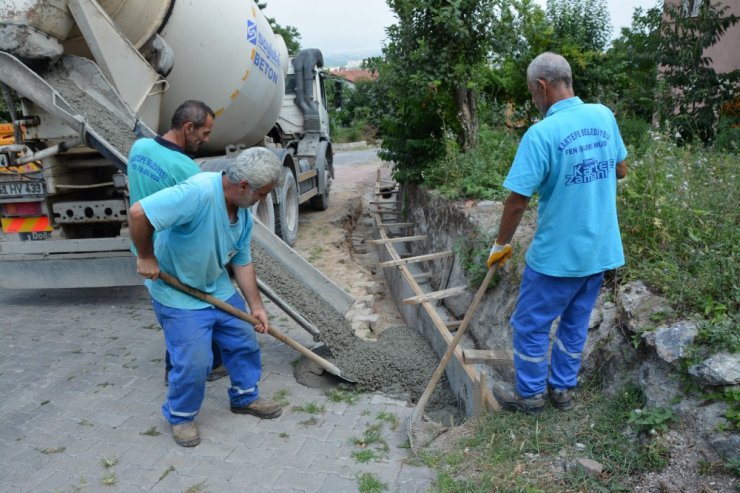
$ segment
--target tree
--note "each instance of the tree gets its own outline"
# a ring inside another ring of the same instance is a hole
[[[634,9],[631,26],[622,28],[620,37],[614,40],[607,54],[613,77],[612,86],[616,96],[616,111],[622,115],[634,116],[646,122],[650,122],[656,110],[656,96],[658,68],[657,64],[660,41],[661,8],[655,7],[644,11],[640,8]]]
[[[289,54],[296,54],[301,48],[300,41],[301,35],[294,26],[281,26],[274,18],[268,17],[265,13],[265,17],[275,34],[281,35],[286,44]],[[257,6],[264,12],[267,7],[267,2],[257,2]]]
[[[661,40],[658,51],[658,61],[660,65],[663,88],[662,98],[663,102],[662,115],[679,134],[679,142],[688,142],[698,137],[705,144],[710,144],[714,137],[722,103],[737,97],[740,71],[736,70],[727,74],[717,74],[711,65],[713,60],[705,55],[705,50],[717,43],[727,30],[738,22],[737,16],[726,14],[729,8],[718,2],[714,4],[707,0],[702,2],[695,12],[690,12],[681,5],[664,4],[665,19],[661,28]]]

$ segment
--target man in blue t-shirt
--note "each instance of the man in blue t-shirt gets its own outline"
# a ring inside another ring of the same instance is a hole
[[[504,408],[538,413],[544,409],[548,383],[552,405],[566,411],[574,406],[572,396],[581,362],[581,352],[586,340],[590,315],[601,287],[605,271],[624,265],[624,258],[616,211],[616,181],[627,175],[626,150],[612,112],[601,104],[585,104],[573,93],[571,68],[563,56],[547,52],[536,57],[527,68],[527,80],[534,104],[544,118],[525,132],[504,185],[511,192],[505,203],[496,241],[491,249],[487,265],[503,265],[512,253],[510,242],[533,193],[539,194],[537,231],[525,257],[526,263],[516,307],[511,319],[516,380],[515,386],[498,383],[493,388],[494,396]],[[549,364],[547,358],[551,325],[559,316],[560,320],[554,339]]]
[[[137,272],[147,279],[146,284],[153,299],[153,307],[162,325],[166,343],[173,365],[167,399],[162,407],[163,415],[171,423],[174,440],[181,446],[192,447],[200,443],[200,436],[194,421],[204,398],[206,377],[212,363],[211,340],[217,341],[232,382],[228,392],[232,413],[252,414],[265,419],[278,417],[281,413],[280,405],[258,396],[258,384],[261,374],[261,355],[255,332],[267,333],[268,319],[256,282],[256,274],[250,251],[252,220],[248,208],[269,194],[282,176],[282,162],[270,151],[263,148],[252,148],[243,152],[222,172],[205,172],[197,174],[181,183],[153,194],[134,204],[129,211],[130,234],[137,249]],[[159,279],[160,268],[185,284],[205,292],[242,310],[246,310],[245,300],[235,291],[226,266],[231,264],[237,285],[245,297],[251,313],[260,323],[255,326],[171,287]]]
[[[128,180],[131,205],[158,191],[181,182],[200,172],[200,168],[187,153],[195,153],[202,144],[207,142],[213,127],[215,115],[212,109],[202,101],[188,100],[181,104],[173,114],[170,128],[164,135],[153,138],[143,138],[136,141],[129,152],[128,163]],[[212,346],[213,356],[213,368],[208,377],[209,382],[227,375],[217,344],[213,342]],[[169,385],[169,373],[172,367],[169,352],[165,353],[165,385]]]

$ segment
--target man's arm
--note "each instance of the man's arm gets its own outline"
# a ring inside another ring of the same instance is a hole
[[[142,276],[149,279],[156,280],[159,274],[159,268],[158,263],[153,251],[153,240],[154,228],[145,213],[139,202],[136,202],[129,210],[128,218],[129,230],[130,235],[137,252],[137,273]]]
[[[246,265],[232,265],[235,279],[246,300],[252,315],[263,323],[254,327],[256,331],[263,334],[267,332],[269,325],[267,314],[257,285],[254,263],[250,263]]]
[[[496,241],[497,245],[505,245],[510,242],[528,206],[530,198],[512,191],[504,203],[504,210],[501,217],[498,235]]]
[[[627,160],[624,160],[617,163],[616,167],[616,171],[617,179],[621,179],[627,176],[628,172],[628,167],[626,161]]]

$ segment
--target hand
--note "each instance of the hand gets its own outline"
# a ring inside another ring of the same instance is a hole
[[[137,273],[142,276],[148,279],[154,280],[158,279],[160,270],[157,259],[153,256],[147,257],[138,256],[136,261],[137,269]]]
[[[511,257],[513,252],[512,247],[508,244],[502,246],[495,242],[490,251],[488,259],[486,264],[489,269],[496,263],[498,263],[499,267],[503,267],[507,260]]]
[[[261,334],[267,333],[269,327],[269,323],[267,314],[264,309],[256,309],[251,312],[251,315],[257,319],[260,323],[254,325],[255,331]]]

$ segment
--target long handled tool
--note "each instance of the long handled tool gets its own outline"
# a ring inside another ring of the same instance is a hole
[[[408,436],[411,449],[415,454],[435,438],[440,428],[439,426],[432,426],[433,430],[427,430],[423,421],[424,410],[435,387],[445,370],[447,364],[464,334],[474,313],[483,297],[492,278],[498,268],[498,262],[489,269],[486,276],[479,288],[458,329],[436,369],[431,379],[410,415],[408,429]]]
[[[160,271],[159,278],[172,287],[212,305],[253,325],[261,324],[259,320],[249,314],[210,295],[180,282],[177,278],[165,272]],[[343,380],[351,383],[355,383],[355,381],[342,375],[340,370],[334,365],[328,361],[314,353],[304,346],[271,326],[268,329],[268,334],[284,343],[318,364],[325,370]]]

